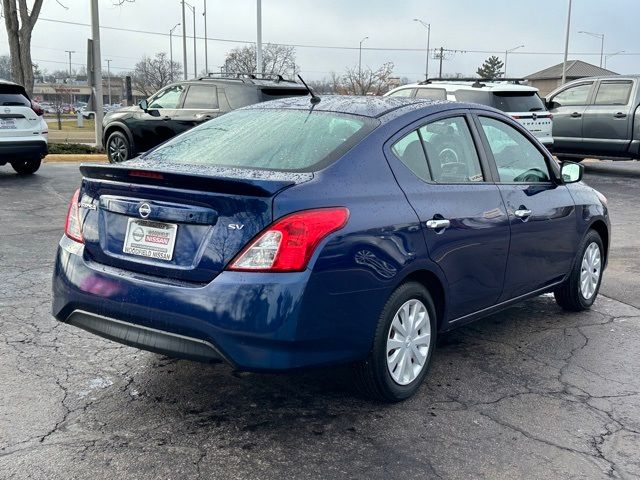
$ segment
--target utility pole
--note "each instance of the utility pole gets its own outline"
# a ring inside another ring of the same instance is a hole
[[[208,76],[209,73],[208,66],[208,47],[207,42],[208,44],[207,31],[207,0],[203,0],[203,6],[204,28],[204,33],[205,41],[204,45],[205,65],[205,72]]]
[[[194,58],[193,57],[194,64],[194,77],[198,77],[197,66],[197,49],[196,26],[196,7],[186,2],[185,1],[185,5],[192,11],[193,17],[193,38]]]
[[[564,56],[562,74],[562,79],[561,83],[563,86],[566,82],[566,76],[568,55],[570,32],[570,26],[571,14],[572,0],[569,0],[568,9],[565,45]]]
[[[524,45],[520,45],[511,49],[506,50],[505,53],[504,69],[504,73],[503,77],[506,78],[507,78],[507,65],[508,55],[509,53],[521,48],[524,48]]]
[[[414,21],[418,22],[427,28],[428,33],[427,44],[426,62],[425,73],[425,81],[429,80],[428,79],[429,66],[430,48],[430,33],[431,25],[430,23],[426,23],[423,21],[419,19],[415,18]]]
[[[174,66],[173,57],[172,38],[173,32],[177,27],[181,25],[181,23],[177,23],[172,29],[171,28],[169,33],[170,39],[170,79],[172,83],[174,80]]]
[[[263,63],[262,40],[262,17],[261,0],[257,0],[257,31],[256,54],[256,73],[260,74],[264,73],[263,70]]]
[[[67,50],[64,51],[68,53],[69,65],[69,76],[70,80],[72,76],[72,54],[77,52],[73,51]]]
[[[359,46],[359,53],[358,72],[358,82],[361,82],[361,70],[362,50],[362,43],[370,37],[366,36],[360,41]]]
[[[183,30],[182,34],[183,40],[183,79],[186,80],[188,79],[187,66],[187,56],[186,33],[185,9],[185,2],[186,1],[182,0],[182,20]]]
[[[439,73],[438,78],[442,78],[442,70],[444,55],[444,48],[442,47],[440,47],[438,56],[439,60]]]
[[[102,130],[103,108],[103,94],[102,83],[101,62],[100,39],[99,11],[98,0],[91,0],[91,18],[93,57],[93,66],[95,109],[95,137],[97,147],[102,147]]]
[[[111,85],[111,81],[110,68],[111,59],[106,59],[105,62],[107,63],[108,71],[108,79],[107,77],[108,85],[108,93],[109,105],[113,104],[112,103]]]

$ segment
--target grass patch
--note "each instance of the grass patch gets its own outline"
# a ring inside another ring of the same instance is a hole
[[[50,143],[48,146],[48,154],[100,154],[105,153],[103,149],[84,144],[66,143]]]
[[[57,121],[47,122],[49,127],[49,131],[84,131],[93,132],[95,127],[94,119],[83,119],[83,127],[79,128],[77,125],[77,119],[71,120],[61,120],[61,129],[59,130]]]

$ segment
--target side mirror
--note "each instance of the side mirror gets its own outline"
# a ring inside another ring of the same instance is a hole
[[[146,112],[148,111],[148,103],[146,99],[142,99],[138,104],[139,107]]]
[[[560,105],[556,102],[552,100],[554,99],[548,99],[545,97],[542,99],[544,103],[548,110],[551,110],[556,108]]]
[[[561,165],[561,177],[564,184],[575,183],[581,181],[583,177],[584,171],[584,166],[577,163],[565,161]]]

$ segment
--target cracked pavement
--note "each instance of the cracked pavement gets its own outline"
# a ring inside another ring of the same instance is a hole
[[[55,321],[50,314],[50,281],[54,252],[62,230],[67,204],[80,179],[75,165],[45,164],[39,173],[26,179],[13,175],[9,168],[0,169],[0,386],[0,479],[135,478],[139,479],[420,478],[590,478],[640,478],[640,311],[638,303],[638,231],[632,215],[640,189],[636,180],[599,173],[587,176],[587,182],[602,189],[609,198],[614,223],[612,261],[605,275],[602,294],[591,311],[579,314],[562,312],[549,295],[534,299],[441,337],[427,382],[415,397],[401,404],[383,405],[365,401],[350,390],[348,376],[339,368],[284,375],[240,374],[223,365],[205,365],[171,359],[116,344]]]

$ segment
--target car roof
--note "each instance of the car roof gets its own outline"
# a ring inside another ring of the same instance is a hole
[[[309,110],[342,113],[380,119],[386,121],[382,117],[392,112],[396,113],[393,118],[403,113],[420,108],[429,108],[435,111],[439,109],[462,108],[468,108],[494,110],[494,109],[475,104],[471,104],[441,100],[433,100],[417,98],[398,97],[362,96],[336,95],[322,95],[320,103],[312,105],[309,96],[297,97],[291,97],[264,102],[244,107],[246,109],[286,109]]]
[[[500,81],[478,83],[473,81],[458,81],[452,80],[450,81],[435,81],[427,84],[421,83],[416,83],[404,85],[390,91],[390,93],[407,88],[434,89],[444,89],[448,92],[453,92],[461,90],[497,92],[539,92],[537,88],[530,86],[516,84],[508,82],[498,82]]]
[[[218,84],[222,83],[225,84],[252,85],[262,87],[285,89],[306,89],[303,85],[292,80],[288,80],[279,75],[259,77],[251,74],[221,75],[210,74],[204,77],[195,78],[178,82],[175,84],[196,84],[204,82]]]

